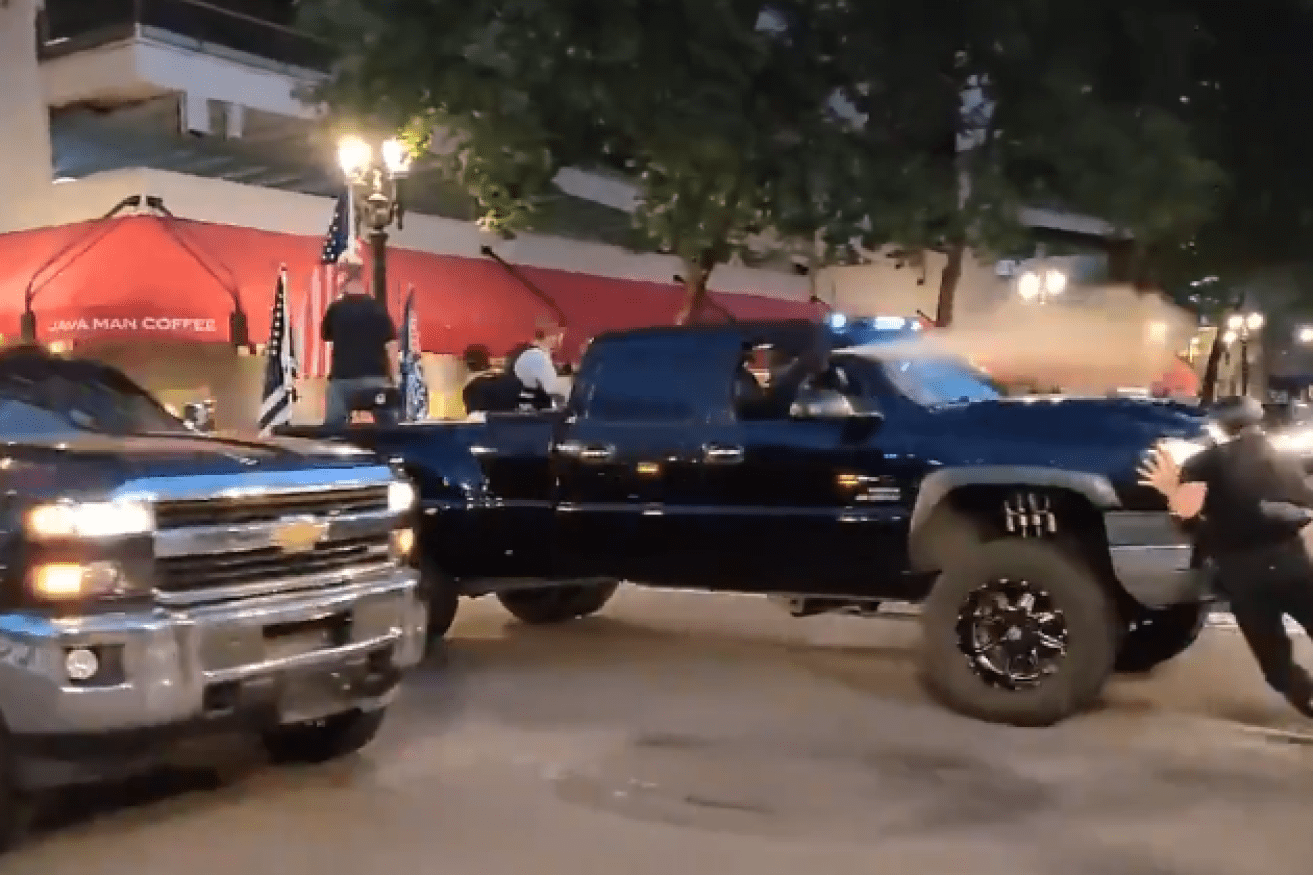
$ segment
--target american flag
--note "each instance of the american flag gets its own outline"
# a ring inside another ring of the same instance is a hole
[[[415,292],[411,286],[405,302],[401,341],[399,369],[404,414],[403,420],[414,421],[427,418],[429,403],[428,391],[422,368],[419,325],[415,308]]]
[[[354,252],[354,218],[350,191],[347,190],[338,195],[330,224],[325,239],[321,254],[321,264],[327,265],[336,264],[344,253],[349,250]]]
[[[327,376],[330,368],[329,346],[321,339],[321,322],[330,304],[340,296],[343,277],[338,264],[344,254],[355,252],[353,229],[354,221],[351,196],[348,189],[338,196],[321,252],[320,264],[312,275],[309,288],[303,298],[298,330],[299,338],[298,349],[302,352],[301,375],[308,378],[322,378]]]
[[[330,304],[340,296],[343,276],[336,264],[325,264],[317,267],[312,274],[309,287],[303,299],[298,328],[299,341],[297,345],[301,353],[301,376],[309,378],[322,378],[327,376],[330,366],[330,353],[328,345],[321,338],[321,323]]]
[[[287,301],[287,273],[285,267],[280,270],[271,317],[270,334],[265,350],[266,363],[261,408],[258,423],[261,435],[268,435],[275,427],[290,422],[296,395],[295,383],[297,376],[296,352],[289,320]]]

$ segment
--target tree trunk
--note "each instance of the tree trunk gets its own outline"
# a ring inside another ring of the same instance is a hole
[[[682,278],[685,286],[685,304],[676,317],[675,324],[680,325],[696,324],[708,305],[708,284],[711,270],[704,269],[698,262],[686,261]]]
[[[1218,377],[1222,354],[1225,347],[1223,340],[1224,332],[1222,326],[1226,323],[1222,321],[1218,327],[1209,354],[1201,381],[1200,392],[1200,404],[1209,404],[1216,400],[1216,393]]]
[[[938,295],[936,318],[936,325],[942,328],[950,326],[953,320],[957,288],[961,277],[966,248],[965,242],[955,242],[949,246],[946,255],[946,262],[942,271]]]

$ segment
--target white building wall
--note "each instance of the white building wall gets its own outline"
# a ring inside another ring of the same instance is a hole
[[[4,204],[0,230],[22,224],[23,220],[13,214],[12,204],[27,201],[49,187],[52,163],[48,112],[42,89],[35,45],[36,0],[11,0],[0,7],[0,83],[0,150],[6,166],[0,176],[0,203]]]

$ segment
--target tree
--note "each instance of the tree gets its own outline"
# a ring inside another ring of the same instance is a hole
[[[486,227],[511,232],[547,204],[553,179],[562,167],[612,168],[636,183],[641,197],[634,221],[657,248],[680,257],[687,291],[685,318],[696,319],[707,302],[708,280],[716,265],[767,249],[792,249],[812,265],[852,255],[861,243],[874,246],[876,232],[869,221],[868,181],[893,175],[883,153],[870,148],[868,133],[835,103],[835,94],[851,90],[838,48],[843,39],[843,0],[785,0],[764,13],[760,3],[743,0],[469,0],[302,0],[302,23],[337,47],[343,61],[321,95],[338,114],[407,130],[417,148],[433,145],[482,204]]]
[[[937,249],[947,254],[938,316],[942,325],[951,322],[956,285],[966,253],[1007,250],[1025,238],[1017,214],[1022,206],[1054,206],[1096,215],[1133,234],[1142,253],[1184,238],[1204,219],[1219,182],[1215,166],[1196,157],[1188,128],[1175,112],[1194,24],[1167,0],[1133,6],[1111,0],[1070,0],[1064,3],[987,0],[781,0],[764,7],[760,0],[563,0],[551,4],[535,0],[302,0],[304,23],[336,46],[343,60],[323,96],[339,113],[408,128],[418,147],[436,139],[452,170],[479,198],[487,227],[511,231],[544,205],[560,167],[613,168],[637,183],[641,197],[635,221],[657,247],[683,259],[689,318],[702,310],[710,272],[736,255],[788,248],[813,267],[870,254],[888,243],[908,251]],[[976,95],[976,113],[963,113],[964,94]]]
[[[888,139],[923,190],[920,197],[890,200],[912,211],[904,217],[888,217],[891,239],[905,248],[932,247],[947,255],[940,288],[939,323],[951,322],[957,281],[966,252],[1003,252],[1025,240],[1017,211],[1025,206],[1059,208],[1099,217],[1132,237],[1141,271],[1150,253],[1184,240],[1207,219],[1222,179],[1216,165],[1200,156],[1178,98],[1191,82],[1190,53],[1198,35],[1187,5],[1164,2],[1131,5],[1109,0],[1069,0],[1065,3],[983,2],[976,0],[923,0],[901,4],[870,2],[853,5],[851,31],[864,37],[849,46],[848,66],[865,70],[854,81],[880,84],[850,97],[862,111],[878,117]]]

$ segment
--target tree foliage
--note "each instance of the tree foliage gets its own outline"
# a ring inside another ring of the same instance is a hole
[[[453,172],[479,197],[488,227],[513,230],[542,205],[561,167],[608,168],[636,182],[641,194],[635,221],[657,247],[683,259],[692,311],[701,307],[710,270],[742,251],[803,240],[809,257],[828,258],[865,234],[861,182],[876,172],[861,129],[835,111],[831,98],[845,80],[835,57],[836,30],[830,0],[801,0],[780,6],[783,18],[763,17],[758,3],[739,0],[486,0],[461,4],[441,0],[303,0],[304,22],[340,47],[343,63],[324,95],[338,111],[408,128],[420,146],[436,131]]]
[[[655,245],[684,259],[692,312],[700,308],[710,271],[739,253],[775,245],[793,249],[814,266],[871,253],[885,244],[948,251],[951,269],[969,251],[1000,251],[1022,238],[1017,211],[1024,206],[1059,206],[1104,218],[1148,247],[1176,245],[1206,219],[1222,180],[1215,165],[1199,155],[1181,107],[1200,31],[1184,0],[918,0],[771,0],[474,0],[302,0],[302,22],[337,46],[343,61],[323,95],[339,113],[409,130],[419,146],[435,135],[453,173],[479,198],[489,227],[513,230],[542,205],[562,167],[609,168],[636,182],[641,196],[635,221]],[[963,94],[978,90],[977,118],[963,117]],[[951,316],[952,283],[946,275],[944,321]],[[963,154],[957,144],[965,135],[975,146]]]
[[[1274,271],[1286,272],[1308,263],[1313,246],[1313,163],[1309,159],[1308,107],[1313,104],[1313,69],[1307,60],[1307,47],[1313,39],[1313,11],[1308,3],[1289,0],[1261,0],[1250,4],[1200,3],[1197,18],[1200,36],[1193,46],[1189,84],[1183,91],[1183,107],[1203,154],[1226,170],[1227,181],[1216,208],[1191,238],[1161,253],[1162,271],[1183,298],[1200,297],[1202,287],[1206,299],[1194,302],[1206,308],[1223,309],[1248,285]]]

